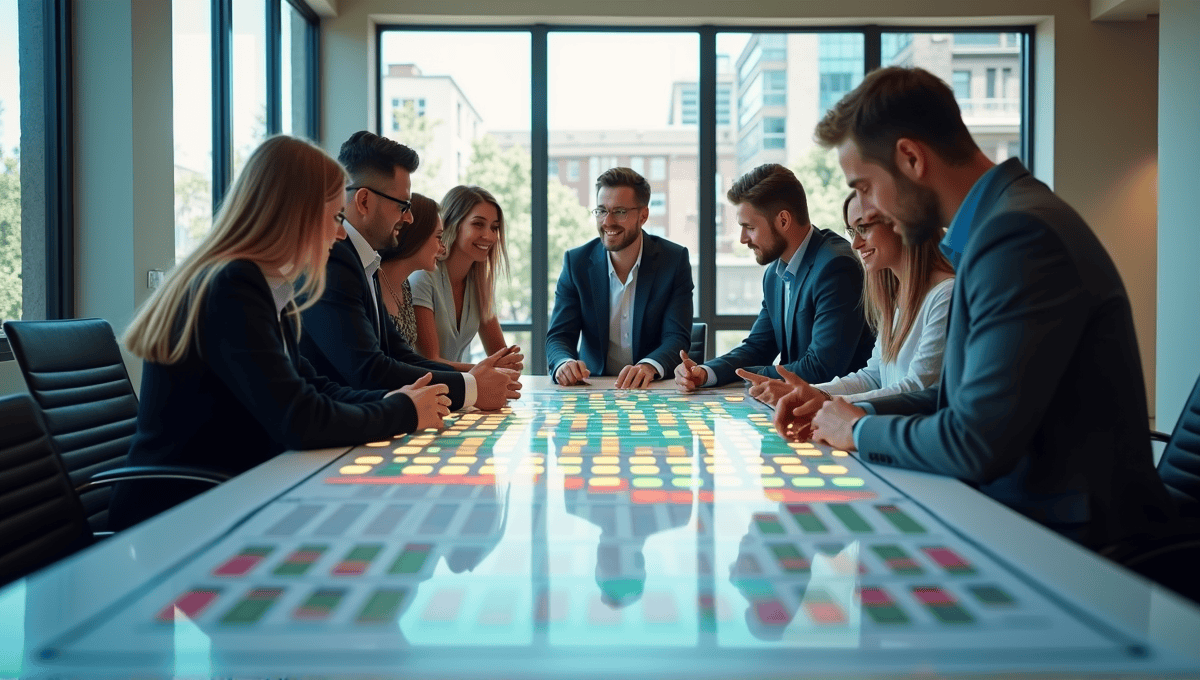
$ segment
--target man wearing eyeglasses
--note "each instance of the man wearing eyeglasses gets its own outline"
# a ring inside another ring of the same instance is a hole
[[[348,238],[333,244],[327,266],[325,290],[320,300],[303,312],[303,330],[299,349],[319,373],[339,383],[358,389],[394,389],[412,383],[428,372],[433,372],[433,383],[448,385],[453,410],[474,405],[487,411],[502,408],[508,399],[518,398],[520,385],[516,380],[516,372],[494,367],[500,353],[481,362],[464,374],[444,364],[426,359],[409,346],[389,319],[382,302],[378,280],[379,250],[397,245],[398,232],[413,221],[411,210],[411,173],[418,168],[419,158],[413,149],[365,130],[353,134],[341,147],[339,159],[351,177],[346,190],[346,205],[340,216]]]
[[[618,388],[641,388],[672,373],[690,342],[693,282],[687,248],[641,230],[649,216],[650,184],[631,168],[612,168],[601,175],[596,182],[597,206],[594,210],[599,237],[565,254],[547,340],[548,370],[560,386],[582,383],[591,375],[616,375]]]
[[[686,360],[674,372],[678,389],[684,392],[736,381],[738,369],[779,379],[774,362],[778,356],[779,363],[808,382],[826,382],[864,367],[875,344],[861,305],[863,278],[861,264],[846,240],[831,231],[815,228],[810,222],[804,188],[791,170],[779,164],[764,164],[738,179],[727,193],[728,200],[737,207],[737,219],[741,227],[741,242],[752,250],[759,265],[769,265],[763,279],[764,303],[748,337],[731,351],[701,366]]]

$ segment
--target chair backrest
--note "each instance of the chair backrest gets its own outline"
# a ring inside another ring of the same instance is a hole
[[[41,409],[46,428],[75,486],[79,486],[95,474],[124,464],[135,432],[138,403],[111,326],[104,319],[71,319],[73,320],[5,322],[4,329],[32,397]],[[80,496],[93,532],[106,529],[111,486],[84,492]]]
[[[50,440],[42,426],[37,408],[26,394],[0,398],[0,585],[29,574],[90,543],[91,534],[82,505]]]
[[[1159,461],[1158,470],[1161,477],[1175,501],[1181,516],[1200,519],[1200,380],[1198,380],[1175,426],[1170,439]]]
[[[688,353],[689,357],[694,361],[698,363],[704,363],[705,359],[707,340],[707,323],[699,322],[693,322],[691,331],[690,346]]]

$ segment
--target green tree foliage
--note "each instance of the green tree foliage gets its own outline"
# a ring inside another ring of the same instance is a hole
[[[500,279],[497,290],[497,313],[502,321],[528,322],[531,318],[531,298],[534,285],[546,286],[551,300],[565,251],[587,242],[596,235],[593,222],[585,206],[580,204],[574,191],[554,179],[549,182],[548,203],[548,262],[549,276],[543,281],[533,281],[530,158],[528,150],[521,147],[512,147],[502,150],[494,137],[486,135],[475,141],[471,159],[464,178],[465,183],[481,186],[494,194],[504,211],[510,275]]]
[[[419,173],[426,182],[425,190],[427,196],[439,201],[451,187],[447,186],[435,186],[429,183],[433,178],[437,177],[442,166],[443,159],[433,157],[429,150],[435,138],[437,127],[443,124],[442,120],[419,115],[411,99],[393,112],[396,133],[392,139],[415,150],[420,158]]]
[[[21,318],[22,308],[21,209],[19,159],[14,156],[6,157],[0,149],[0,320]]]
[[[837,158],[836,149],[827,150],[815,145],[791,168],[804,187],[807,197],[810,219],[814,225],[840,233],[844,233],[844,224],[841,211],[843,203],[850,190],[846,184],[844,175]]]

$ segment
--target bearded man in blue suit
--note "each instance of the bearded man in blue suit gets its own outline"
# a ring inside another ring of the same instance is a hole
[[[555,304],[547,339],[547,355],[550,373],[559,385],[576,385],[591,375],[616,375],[618,388],[641,388],[672,373],[690,342],[693,282],[687,248],[641,230],[649,217],[650,184],[631,168],[612,168],[601,175],[596,182],[598,238],[565,254],[563,269],[557,284]]]

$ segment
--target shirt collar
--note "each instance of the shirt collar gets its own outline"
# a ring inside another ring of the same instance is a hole
[[[639,269],[644,247],[645,234],[644,233],[639,236],[639,246],[638,255],[633,266],[631,268],[626,280],[627,283],[635,272]],[[609,276],[618,278],[612,261],[613,253],[607,253],[606,261],[608,266]]]
[[[270,273],[259,265],[272,295],[275,305],[277,315],[282,313],[282,311],[294,297],[294,287],[291,281],[285,278],[278,273]]]
[[[776,273],[782,279],[787,280],[789,275],[793,280],[797,275],[798,271],[809,243],[817,227],[811,225],[808,233],[788,262],[784,263],[782,259],[778,260],[776,264]]]
[[[956,270],[970,235],[970,227],[974,220],[981,200],[993,182],[999,175],[1001,164],[997,164],[978,178],[959,207],[950,223],[949,228],[938,246]]]
[[[348,238],[358,255],[368,278],[377,270],[381,261],[380,255],[369,245],[365,239],[347,219],[343,224]]]

